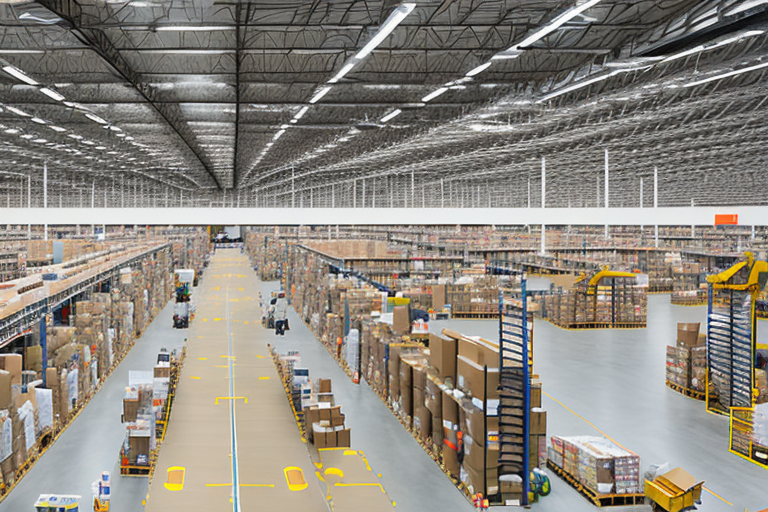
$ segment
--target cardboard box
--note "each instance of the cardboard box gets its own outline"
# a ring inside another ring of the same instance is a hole
[[[412,385],[414,389],[418,389],[423,391],[426,390],[427,382],[427,367],[423,365],[419,364],[412,364]]]
[[[424,396],[426,408],[435,416],[442,418],[442,402],[443,392],[436,382],[432,379],[428,379]]]
[[[331,379],[318,379],[318,392],[321,393],[332,393],[332,386]]]
[[[400,334],[409,333],[411,326],[409,306],[395,306],[393,310],[393,326],[392,328],[393,332]]]
[[[139,400],[127,399],[123,399],[123,412],[122,423],[136,422],[139,406]]]
[[[529,431],[531,435],[546,435],[546,411],[537,407],[538,410],[532,410],[530,414],[530,431]]]
[[[484,366],[468,359],[464,356],[457,356],[457,388],[458,388],[481,400],[492,399],[498,398],[499,374],[498,368],[487,367],[487,384],[486,381],[486,374]]]
[[[31,346],[26,348],[26,369],[38,372],[42,372],[42,364],[43,360],[42,355],[42,348],[39,344],[35,346]]]
[[[442,452],[443,458],[443,464],[448,472],[449,471],[451,475],[458,477],[460,473],[460,466],[457,452],[445,445]]]
[[[154,378],[170,378],[171,369],[169,363],[161,364],[154,367]]]
[[[678,323],[677,334],[677,343],[678,347],[684,347],[688,348],[698,346],[699,340],[700,323]]]
[[[482,443],[484,432],[484,415],[482,410],[474,405],[469,401],[464,401],[462,404],[465,419],[464,424],[462,429],[464,433],[472,438],[478,443]],[[490,416],[486,418],[487,429],[485,434],[489,435],[498,435],[499,429],[499,420],[498,416]]]
[[[12,378],[10,372],[4,370],[0,370],[0,409],[6,410],[10,410],[13,405]]]
[[[446,303],[446,285],[431,285],[432,295],[432,309],[437,312],[442,310]]]
[[[530,404],[531,408],[538,408],[542,406],[542,386],[541,382],[537,379],[531,379],[531,391]]]
[[[443,381],[450,379],[451,385],[454,386],[456,381],[457,340],[447,336],[432,333],[429,335],[430,353],[430,366],[436,371],[439,378]]]
[[[19,354],[0,354],[0,370],[4,370],[10,373],[12,378],[12,384],[17,385],[22,385],[22,371],[23,357]]]
[[[351,430],[348,428],[344,428],[346,429],[338,430],[335,433],[336,439],[335,446],[338,447],[347,447],[345,448],[351,447]]]

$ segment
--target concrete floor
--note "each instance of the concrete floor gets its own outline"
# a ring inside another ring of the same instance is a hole
[[[540,375],[545,393],[543,406],[548,412],[548,435],[594,435],[599,433],[588,421],[621,444],[641,456],[641,467],[643,471],[651,464],[669,462],[672,467],[681,466],[695,477],[705,481],[706,492],[699,510],[709,512],[760,510],[768,507],[768,472],[728,452],[729,425],[726,418],[706,413],[703,403],[680,395],[665,387],[665,346],[675,342],[677,322],[706,322],[706,307],[671,306],[668,295],[651,295],[648,302],[648,328],[636,330],[568,331],[560,329],[543,320],[536,320],[534,330],[534,371]],[[595,509],[554,475],[552,495],[533,507],[540,510],[579,512]],[[430,328],[435,331],[448,327],[469,335],[478,335],[494,340],[498,338],[496,321],[453,320],[432,323]],[[757,339],[765,339],[768,323],[759,322]],[[634,507],[645,511],[650,507]]]
[[[72,494],[81,495],[83,499],[81,510],[90,512],[92,500],[91,483],[97,480],[103,470],[112,471],[112,510],[116,512],[138,511],[142,509],[141,503],[147,493],[147,478],[119,477],[119,451],[125,435],[125,429],[121,422],[122,402],[125,387],[128,383],[128,372],[134,370],[151,371],[156,363],[157,355],[161,348],[172,349],[183,345],[187,331],[172,329],[173,304],[168,304],[151,324],[129,353],[103,384],[99,391],[53,445],[37,462],[29,472],[0,504],[0,512],[31,512],[38,496],[43,493]]]
[[[594,331],[565,331],[539,320],[535,327],[535,370],[543,380],[549,435],[598,434],[596,427],[641,456],[643,470],[651,463],[669,462],[706,481],[706,487],[721,498],[705,491],[699,511],[710,512],[754,511],[768,507],[768,472],[728,452],[728,420],[706,413],[702,402],[694,401],[665,388],[665,345],[674,343],[677,322],[705,322],[706,308],[670,306],[668,295],[649,296],[649,328],[640,330]],[[336,402],[341,404],[352,433],[353,447],[364,451],[398,510],[411,511],[437,510],[469,512],[472,508],[366,384],[355,386],[291,309],[291,331],[274,342],[279,351],[299,350],[312,378],[332,378]],[[117,473],[117,455],[124,431],[119,421],[120,401],[129,370],[151,368],[158,349],[180,343],[186,332],[170,329],[171,308],[166,308],[74,423],[5,500],[0,505],[0,511],[19,512],[29,510],[40,492],[78,493],[90,497],[90,484],[104,468]],[[584,512],[596,509],[557,477],[552,477],[553,493],[532,507],[537,511]],[[145,478],[113,478],[114,512],[139,512],[147,488]],[[467,334],[497,339],[496,321],[452,320],[430,324],[435,332],[448,327]],[[261,283],[262,294],[276,288],[276,283]],[[767,323],[760,322],[759,339],[766,339]],[[647,506],[621,510],[651,510]]]

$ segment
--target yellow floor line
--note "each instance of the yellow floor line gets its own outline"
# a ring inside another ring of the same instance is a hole
[[[273,484],[240,484],[240,487],[266,487],[273,488],[276,486]]]
[[[543,392],[543,394],[577,417],[585,422],[613,443],[627,451],[634,453],[630,450],[619,443],[590,421],[585,418],[571,409],[562,402],[556,399],[546,392]],[[727,500],[705,487],[702,488],[725,503],[732,506],[733,504]]]

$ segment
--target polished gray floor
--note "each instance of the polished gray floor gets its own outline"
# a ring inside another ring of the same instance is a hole
[[[641,456],[643,466],[667,461],[706,481],[706,487],[733,505],[705,492],[700,510],[707,512],[754,511],[768,507],[768,472],[729,453],[727,419],[705,413],[703,404],[678,395],[664,386],[665,345],[674,343],[677,322],[705,321],[705,309],[670,306],[668,294],[649,297],[649,328],[641,330],[593,331],[564,331],[542,320],[535,323],[535,371],[541,375],[545,392],[544,405],[548,412],[548,433],[560,435],[599,434],[598,429]],[[472,507],[366,384],[355,386],[291,309],[291,331],[274,342],[279,351],[299,350],[312,378],[331,378],[337,403],[341,404],[352,433],[353,447],[365,451],[374,470],[382,474],[382,481],[398,511],[472,511]],[[180,345],[186,332],[170,329],[172,309],[166,308],[84,411],[0,506],[0,511],[19,512],[30,510],[39,492],[78,493],[90,498],[90,484],[104,468],[117,473],[117,457],[124,430],[119,422],[120,402],[129,370],[150,369],[160,347]],[[557,477],[552,477],[553,493],[532,508],[544,512],[583,512],[597,510]],[[113,477],[113,512],[139,512],[146,489],[146,479]],[[433,331],[448,327],[467,334],[497,339],[496,321],[452,320],[430,324]],[[759,339],[768,339],[768,323],[760,322]],[[266,295],[276,283],[262,283],[262,292]],[[651,510],[646,506],[620,510]]]
[[[545,394],[543,405],[548,412],[548,435],[594,435],[600,433],[588,421],[621,444],[640,455],[642,468],[655,463],[669,462],[672,467],[681,466],[731,505],[706,491],[699,510],[707,512],[761,510],[768,507],[768,472],[728,452],[729,425],[726,418],[706,413],[703,402],[691,400],[665,387],[665,346],[675,342],[677,322],[706,322],[706,307],[671,306],[668,295],[651,295],[648,304],[648,328],[639,330],[565,331],[543,321],[536,321],[534,331],[534,369],[541,377]],[[533,507],[540,510],[565,511],[595,510],[555,476],[553,494]],[[497,339],[497,324],[492,321],[453,320],[446,322],[433,322],[430,328],[436,331],[448,326],[463,333]],[[768,322],[758,322],[758,339],[768,338]]]
[[[147,491],[147,478],[123,477],[119,476],[119,451],[125,435],[125,429],[120,420],[124,390],[128,383],[128,372],[134,370],[151,371],[156,362],[157,354],[162,347],[170,350],[183,344],[187,331],[172,329],[173,303],[164,308],[118,367],[112,373],[82,412],[12,491],[0,504],[0,512],[30,512],[39,494],[46,493],[82,495],[81,511],[90,511],[92,500],[91,483],[97,480],[103,470],[112,471],[112,498],[111,511],[116,512],[132,512],[142,510],[142,503]]]

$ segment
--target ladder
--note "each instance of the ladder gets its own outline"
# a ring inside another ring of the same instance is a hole
[[[498,408],[499,422],[499,475],[518,475],[522,480],[522,498],[521,505],[528,505],[530,441],[529,431],[530,403],[530,379],[532,363],[532,350],[529,332],[532,320],[528,314],[526,291],[526,279],[524,275],[514,277],[509,288],[501,289],[499,300],[499,308],[500,400]]]

